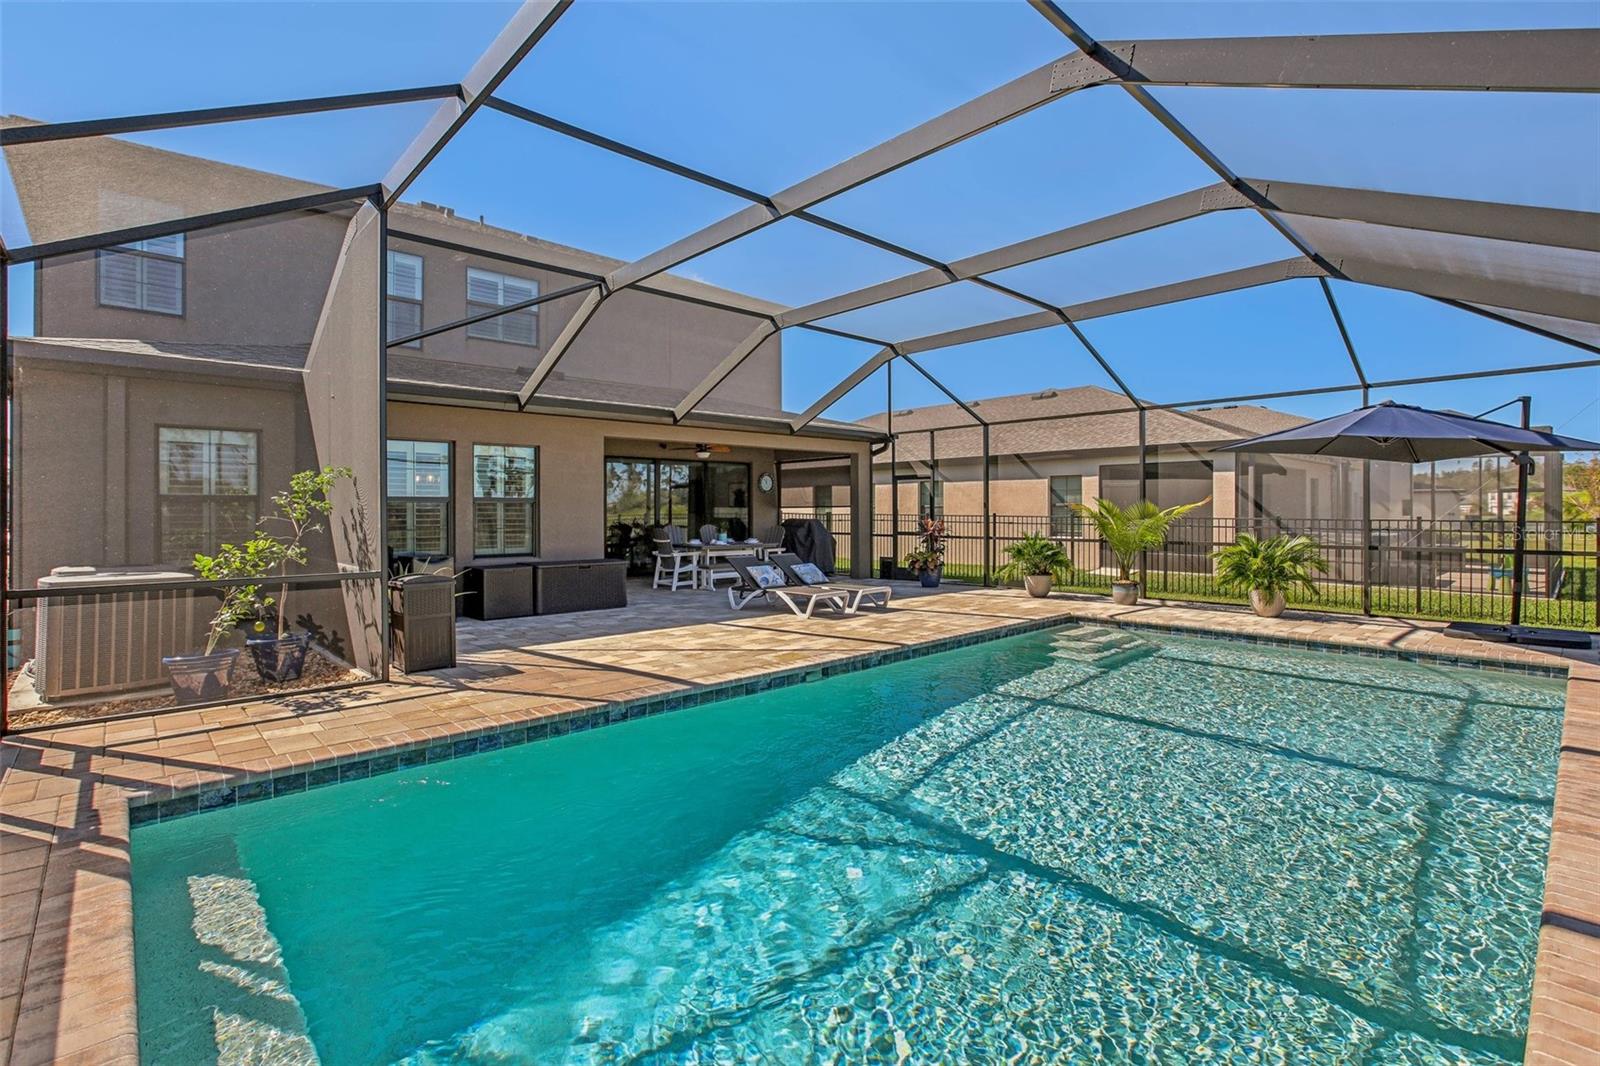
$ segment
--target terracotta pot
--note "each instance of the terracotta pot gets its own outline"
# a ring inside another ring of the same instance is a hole
[[[1052,575],[1046,574],[1042,575],[1025,575],[1024,584],[1029,595],[1035,598],[1044,598],[1048,596],[1051,590],[1053,582]]]
[[[1120,605],[1133,605],[1137,603],[1140,597],[1141,589],[1140,583],[1136,581],[1113,581],[1112,586],[1111,598],[1113,603]]]
[[[1262,617],[1275,618],[1282,614],[1286,606],[1286,601],[1283,593],[1279,591],[1269,596],[1261,590],[1252,590],[1249,597],[1252,608],[1256,614]]]

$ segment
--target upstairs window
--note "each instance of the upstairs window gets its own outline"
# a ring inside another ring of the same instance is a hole
[[[185,266],[185,242],[183,233],[129,243],[96,252],[98,301],[100,305],[168,315],[181,316],[184,312]]]
[[[467,312],[469,316],[520,303],[538,296],[538,284],[534,281],[468,267],[467,274]],[[537,307],[532,307],[478,322],[467,327],[468,337],[532,346],[537,345],[538,335]]]
[[[188,566],[196,553],[214,554],[223,543],[239,544],[250,537],[260,517],[258,489],[258,435],[252,431],[207,428],[161,427],[158,432],[158,537],[162,561]]]
[[[477,555],[536,554],[538,549],[537,472],[537,449],[532,446],[474,445],[473,541]]]
[[[423,260],[420,256],[391,250],[387,254],[386,310],[387,316],[387,334],[390,339],[396,339],[417,333],[422,329],[423,271]],[[421,348],[421,340],[402,345],[408,348]]]

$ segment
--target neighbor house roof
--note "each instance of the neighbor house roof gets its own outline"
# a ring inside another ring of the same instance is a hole
[[[990,427],[990,455],[1036,455],[1137,449],[1139,438],[1138,417],[1122,395],[1096,386],[1078,386],[978,400],[970,404],[980,417],[995,424]],[[1146,440],[1150,446],[1208,445],[1234,441],[1303,424],[1308,419],[1253,404],[1187,410],[1151,409],[1146,412]],[[958,405],[947,404],[900,410],[863,419],[861,424],[886,433],[891,427],[897,439],[895,451],[898,461],[926,462],[931,454],[936,459],[973,458],[983,455],[982,431]],[[938,430],[930,452],[929,430]],[[1049,421],[1010,422],[1016,419],[1054,419]]]

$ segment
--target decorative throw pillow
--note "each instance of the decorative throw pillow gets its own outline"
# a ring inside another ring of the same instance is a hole
[[[761,588],[781,587],[787,583],[781,570],[775,566],[763,564],[749,567],[749,572]]]
[[[800,577],[802,581],[808,585],[826,584],[828,579],[825,573],[813,563],[803,562],[791,567],[795,574]]]

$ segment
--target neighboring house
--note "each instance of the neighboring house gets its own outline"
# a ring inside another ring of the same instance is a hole
[[[1248,519],[1264,528],[1315,528],[1328,523],[1355,523],[1361,520],[1361,463],[1344,459],[1219,453],[1217,446],[1303,424],[1303,417],[1256,404],[1182,410],[1151,409],[1146,413],[1144,495],[1162,507],[1199,502],[1195,518]],[[1139,420],[1135,412],[1097,413],[1128,408],[1126,397],[1102,387],[1076,386],[971,401],[970,407],[989,423],[989,513],[1046,520],[1057,534],[1074,529],[1073,505],[1103,497],[1125,505],[1139,498]],[[901,529],[911,529],[922,514],[978,515],[984,512],[983,432],[959,406],[945,403],[863,418],[862,425],[894,436],[894,448],[881,451],[874,459],[875,513],[901,515]],[[1418,477],[1403,464],[1373,463],[1371,479],[1374,519],[1459,518],[1459,494],[1443,489],[1430,493],[1426,466]],[[783,503],[786,509],[829,509],[845,480],[841,464],[816,463],[786,472]]]
[[[458,216],[447,207],[399,204],[388,213],[387,250],[359,227],[358,205],[326,207],[42,260],[33,269],[34,336],[12,338],[17,410],[13,428],[14,582],[28,587],[58,567],[187,569],[194,554],[246,535],[294,471],[336,464],[358,468],[356,489],[362,504],[376,499],[375,476],[385,476],[389,503],[381,517],[354,505],[342,526],[379,523],[389,551],[460,565],[477,559],[597,557],[624,547],[607,531],[617,523],[717,524],[732,534],[768,533],[778,521],[780,463],[817,455],[847,456],[857,465],[863,508],[868,507],[868,448],[882,435],[859,424],[816,422],[799,435],[780,409],[782,341],[774,335],[679,425],[670,410],[765,317],[781,307],[668,274],[607,299],[541,389],[520,408],[516,393],[573,313],[581,293],[387,350],[387,405],[380,402],[376,315],[384,314],[391,340],[602,276],[618,261]],[[108,138],[13,146],[5,151],[30,244],[323,192],[321,186]],[[378,542],[336,524],[314,550],[313,569],[376,569],[355,543]],[[371,254],[346,257],[338,275],[341,247],[367,241]]]

